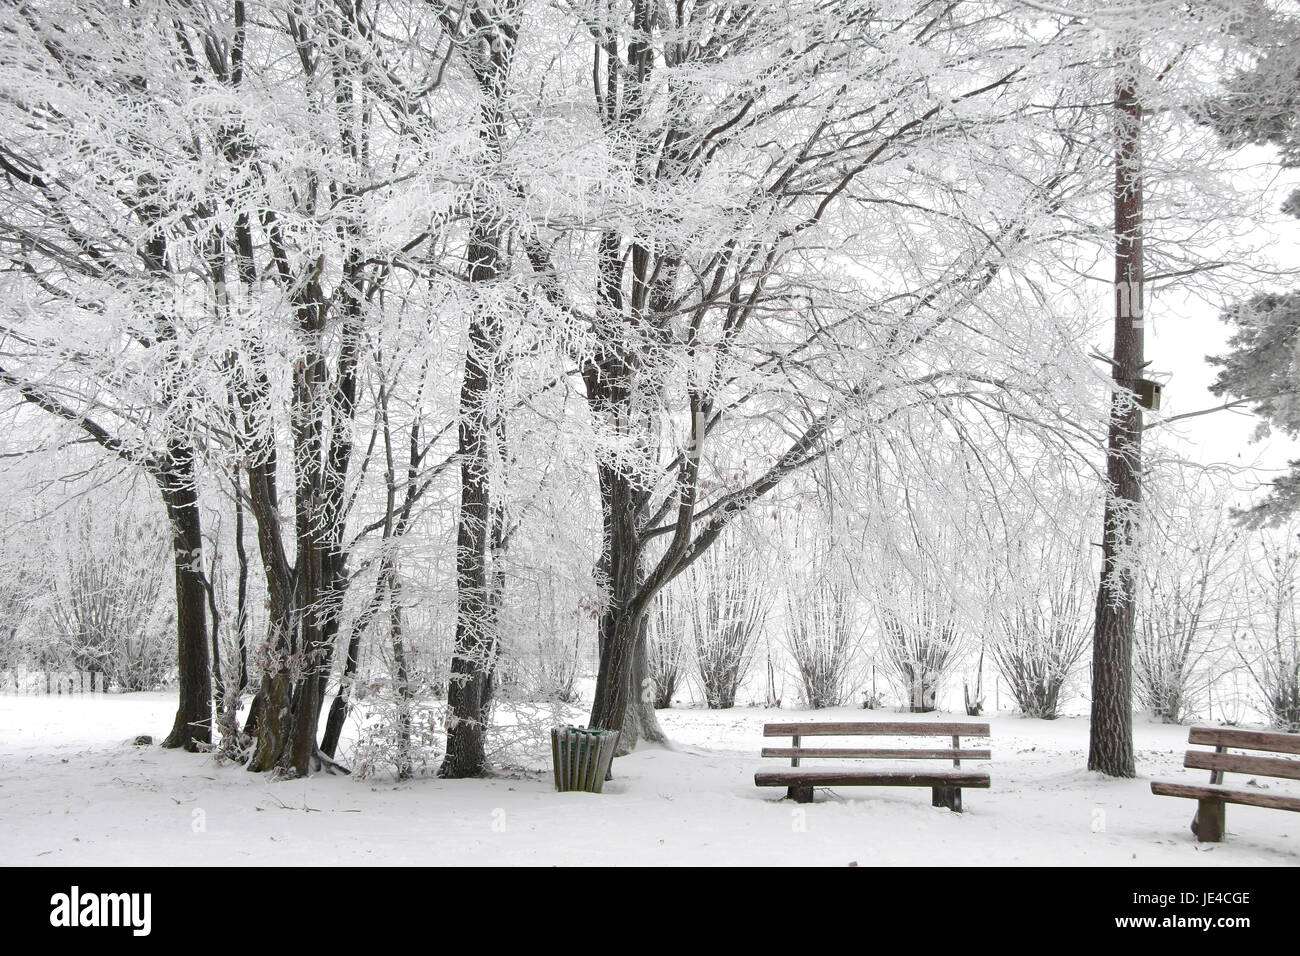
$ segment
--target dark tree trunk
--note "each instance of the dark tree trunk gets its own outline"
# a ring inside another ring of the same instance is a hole
[[[344,664],[338,691],[331,703],[327,717],[325,729],[320,746],[322,752],[332,758],[336,756],[338,746],[349,709],[352,683],[355,677],[363,630],[355,625],[349,637]]]
[[[273,446],[255,448],[256,458],[248,469],[250,505],[256,520],[258,542],[267,584],[268,600],[268,631],[265,643],[257,655],[263,676],[245,731],[256,735],[257,742],[247,768],[255,772],[269,771],[276,766],[286,748],[291,721],[291,679],[288,669],[290,656],[296,641],[296,603],[294,574],[285,554],[279,524],[275,475],[276,461]]]
[[[608,590],[609,602],[601,617],[598,630],[599,668],[589,727],[619,731],[619,755],[630,752],[643,734],[662,740],[663,736],[653,712],[653,698],[648,705],[643,703],[642,683],[646,675],[647,610],[654,595],[644,593],[643,543],[637,530],[640,519],[637,488],[618,468],[600,466],[605,533],[599,569]]]
[[[163,453],[151,469],[164,502],[172,532],[176,601],[179,702],[173,727],[160,746],[168,748],[182,748],[192,751],[212,743],[212,687],[206,623],[207,614],[200,512],[198,497],[196,450],[174,383],[168,376],[159,384],[166,411],[168,434]],[[140,247],[140,257],[147,273],[160,284],[170,282],[167,238],[160,229]],[[157,184],[148,176],[139,179],[143,215],[151,222],[163,221],[162,205],[156,201]],[[154,317],[155,334],[161,342],[174,342],[177,336],[172,316],[162,311]]]
[[[244,538],[244,509],[240,494],[239,477],[234,477],[235,505],[235,544],[238,569],[236,607],[236,631],[238,643],[239,671],[237,697],[242,694],[248,686],[248,658],[247,654],[249,621],[247,602],[249,574],[249,564]]]
[[[249,709],[242,732],[245,736],[253,737],[257,735],[260,722],[260,717],[265,695],[259,688],[250,701]]]
[[[657,719],[655,693],[648,662],[649,618],[648,613],[643,613],[639,623],[640,633],[635,645],[633,655],[631,685],[632,692],[626,710],[620,738],[620,755],[630,752],[642,741],[653,744],[667,745],[668,739]]]
[[[215,557],[209,574],[205,576],[203,582],[211,626],[211,681],[213,689],[213,702],[218,722],[226,715],[227,703],[221,664],[220,629],[220,613],[218,608],[213,579],[216,569],[216,561]]]
[[[666,745],[668,739],[657,719],[654,689],[649,681],[648,658],[648,618],[644,607],[638,612],[634,603],[629,609],[607,609],[599,624],[600,660],[596,693],[589,721],[589,727],[619,731],[620,737],[617,754],[621,756],[631,752],[640,741]]]
[[[413,772],[411,745],[411,693],[404,628],[400,579],[394,570],[389,576],[389,597],[390,631],[395,670],[394,679],[398,705],[398,738],[397,773],[398,779],[409,779]]]
[[[1117,136],[1115,194],[1116,271],[1113,379],[1118,389],[1112,400],[1108,439],[1107,475],[1109,487],[1104,514],[1103,565],[1097,600],[1094,633],[1089,768],[1116,777],[1136,776],[1132,730],[1132,655],[1136,582],[1130,559],[1141,499],[1141,409],[1135,398],[1144,366],[1143,295],[1143,224],[1140,140],[1141,106],[1137,96],[1138,51],[1130,46],[1118,50],[1121,72],[1117,87]]]
[[[506,526],[506,510],[500,501],[493,503],[491,508],[492,522],[490,545],[490,559],[487,578],[488,591],[489,633],[493,635],[491,653],[488,660],[483,705],[485,715],[490,713],[495,691],[500,657],[500,626],[507,582],[505,567],[505,558],[509,544],[509,536]],[[505,416],[498,416],[495,429],[497,449],[505,449],[507,440]],[[504,374],[504,362],[500,362],[498,371]]]
[[[248,769],[304,776],[324,761],[317,745],[317,730],[346,577],[346,559],[342,545],[346,506],[344,488],[353,448],[351,437],[355,408],[356,372],[367,295],[359,219],[342,221],[336,233],[342,245],[342,276],[329,294],[320,286],[326,258],[297,260],[274,210],[259,212],[274,277],[291,302],[302,356],[293,364],[289,422],[293,450],[295,562],[291,565],[282,538],[275,488],[276,459],[265,368],[261,361],[252,382],[240,382],[236,391],[247,422],[242,432],[247,447],[249,492],[269,594],[269,635],[262,659],[263,677],[257,700],[257,743]],[[367,118],[355,78],[361,68],[359,55],[346,36],[358,23],[344,18],[341,32],[325,31],[319,49],[320,65],[328,64],[341,148],[355,162],[363,161]],[[237,257],[244,282],[256,274],[249,221],[237,227]],[[341,315],[341,344],[332,378],[327,366],[327,319]],[[232,159],[252,147],[236,130],[227,144]],[[353,198],[355,186],[343,180],[329,183],[341,202]],[[231,82],[238,86],[238,71],[231,71]]]
[[[193,454],[189,446],[178,440],[168,444],[172,468],[159,476],[158,482],[167,510],[173,534],[173,559],[176,595],[179,702],[172,729],[160,746],[168,748],[182,748],[193,751],[212,742],[212,690],[207,633],[206,591],[203,580],[201,521],[194,479]]]
[[[488,560],[491,507],[489,499],[491,426],[484,414],[492,387],[489,369],[493,363],[495,321],[488,313],[477,314],[471,322],[470,341],[460,399],[461,421],[459,428],[461,499],[457,530],[457,625],[447,696],[450,718],[447,733],[447,751],[438,776],[453,778],[477,776],[484,772],[488,687],[495,637],[489,626],[496,616],[491,613]],[[481,256],[494,254],[478,246]]]
[[[355,416],[358,363],[361,345],[361,305],[362,261],[359,253],[353,252],[345,268],[346,293],[342,308],[345,315],[334,397],[329,452],[322,478],[322,522],[323,530],[321,622],[317,688],[315,692],[313,727],[318,725],[339,632],[340,618],[348,580],[344,531],[346,520],[346,480],[354,448],[351,431]]]
[[[655,569],[647,568],[646,538],[648,490],[636,479],[606,465],[599,466],[604,533],[598,570],[608,586],[609,604],[601,622],[599,636],[600,661],[590,727],[620,731],[619,754],[630,752],[640,739],[667,743],[654,710],[653,691],[648,688],[648,612],[655,595],[681,570],[690,540],[700,437],[692,421],[694,447],[679,473],[678,530]],[[609,32],[597,40],[596,62],[604,58],[604,79],[593,70],[593,84],[603,123],[611,136],[632,146],[638,182],[648,185],[653,178],[674,179],[684,168],[683,136],[671,129],[665,139],[647,138],[641,126],[645,90],[654,79],[657,5],[638,1],[632,4],[626,52],[627,69],[620,69],[615,33]],[[631,342],[647,338],[664,347],[671,337],[668,316],[678,308],[674,288],[680,261],[678,251],[636,234],[625,244],[617,231],[603,235],[597,279],[601,322],[613,329],[624,327]],[[634,366],[639,358],[615,338],[584,371],[587,399],[594,414],[613,418],[618,429],[648,450],[656,430],[651,419],[637,410]],[[692,412],[699,410],[692,394]]]
[[[247,768],[253,772],[263,772],[272,770],[281,765],[282,758],[288,749],[289,735],[292,725],[292,685],[287,671],[282,670],[273,674],[267,673],[263,679],[262,699],[257,722],[257,743]]]
[[[502,320],[495,302],[476,307],[471,316],[460,402],[459,443],[461,492],[457,531],[457,624],[447,697],[449,714],[446,756],[438,771],[440,777],[461,778],[481,775],[486,768],[486,734],[491,681],[497,645],[495,601],[500,601],[502,588],[491,563],[496,510],[490,496],[495,441],[504,425],[489,408],[502,369]],[[479,137],[488,157],[500,161],[505,134],[503,104],[516,31],[514,5],[506,5],[495,13],[475,6],[471,18],[476,29],[490,30],[497,40],[485,50],[476,48],[468,54],[482,100]],[[496,210],[484,199],[473,210],[467,254],[470,286],[497,282],[503,268],[505,239]]]
[[[598,624],[599,666],[595,696],[589,723],[590,727],[620,731],[618,755],[626,755],[642,739],[660,744],[668,742],[654,711],[654,694],[648,671],[649,610],[658,589],[646,588],[645,545],[639,527],[643,519],[637,485],[616,468],[601,465],[600,474],[604,524],[603,547],[597,571],[608,589],[609,602]],[[587,385],[598,395],[603,394],[593,375]],[[620,389],[604,392],[604,397],[621,394]]]
[[[294,456],[296,564],[290,567],[281,536],[275,486],[276,457],[269,442],[250,451],[255,465],[248,469],[251,504],[268,585],[270,621],[255,752],[248,769],[258,771],[277,769],[289,775],[305,776],[321,763],[317,732],[345,577],[345,557],[342,552],[342,525],[345,520],[344,485],[353,446],[348,431],[353,421],[361,297],[359,257],[351,254],[345,266],[342,306],[344,327],[336,377],[331,382],[322,352],[324,294],[314,280],[293,285],[299,333],[306,344],[306,355],[294,368],[291,418]],[[246,415],[265,416],[261,382],[241,399]],[[287,256],[273,239],[276,259],[287,272]],[[327,447],[325,420],[332,421]]]

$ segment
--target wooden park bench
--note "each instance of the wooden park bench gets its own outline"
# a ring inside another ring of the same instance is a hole
[[[1269,753],[1300,754],[1300,734],[1264,732],[1204,727],[1192,727],[1189,733],[1188,743],[1215,747],[1214,751],[1187,750],[1183,767],[1210,771],[1209,784],[1195,785],[1170,781],[1152,781],[1151,788],[1153,794],[1198,799],[1198,809],[1190,827],[1200,842],[1222,842],[1225,831],[1225,805],[1229,803],[1300,812],[1300,796],[1290,796],[1264,789],[1223,786],[1224,773],[1229,772],[1278,779],[1300,780],[1300,760],[1276,757],[1227,753],[1229,748]]]
[[[760,787],[787,787],[787,796],[799,803],[812,802],[815,787],[868,786],[898,786],[931,787],[932,805],[962,812],[962,788],[990,788],[989,773],[960,769],[962,760],[990,760],[992,755],[988,749],[961,749],[961,737],[990,737],[989,724],[979,723],[909,722],[812,722],[807,723],[773,723],[764,725],[764,737],[792,737],[792,747],[763,747],[762,757],[790,758],[791,768],[756,772],[755,784]],[[808,736],[864,737],[909,736],[951,737],[951,748],[913,748],[891,749],[856,747],[833,747],[811,748],[801,746],[801,739]],[[802,769],[799,761],[810,758],[904,760],[951,760],[953,769],[919,770],[858,768],[842,769]]]

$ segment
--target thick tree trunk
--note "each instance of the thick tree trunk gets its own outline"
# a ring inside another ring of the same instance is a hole
[[[480,776],[486,768],[486,733],[491,693],[490,685],[497,648],[496,626],[499,616],[493,604],[503,596],[491,562],[495,509],[490,498],[495,439],[504,425],[490,408],[502,365],[502,320],[496,302],[484,302],[472,312],[460,399],[459,439],[461,494],[457,534],[457,624],[448,693],[447,753],[438,773],[447,779]],[[487,158],[500,161],[505,137],[503,104],[516,30],[513,7],[505,7],[491,14],[484,8],[475,8],[473,15],[480,28],[490,27],[496,39],[488,49],[469,56],[482,99],[479,136]],[[484,200],[473,209],[467,255],[470,287],[497,282],[504,265],[504,237],[497,210]]]
[[[1107,478],[1109,486],[1104,515],[1103,568],[1097,599],[1094,634],[1089,769],[1120,777],[1136,776],[1132,731],[1132,655],[1136,582],[1131,557],[1141,502],[1141,409],[1135,399],[1144,365],[1143,294],[1143,219],[1140,138],[1141,106],[1137,98],[1138,50],[1126,46],[1118,51],[1121,73],[1117,88],[1117,137],[1115,195],[1116,271],[1113,376],[1118,390],[1112,400],[1108,440]]]
[[[169,433],[161,460],[153,470],[172,528],[177,621],[179,702],[173,726],[161,746],[193,750],[212,743],[212,688],[206,624],[206,591],[202,564],[203,548],[198,494],[196,450],[182,404],[171,379],[163,377],[159,388],[168,410],[166,423]],[[147,273],[158,283],[171,282],[166,234],[160,228],[141,247],[140,256]],[[151,197],[142,204],[142,214],[150,223],[163,221],[162,205],[155,202],[158,190],[152,176],[142,176],[139,181],[141,195]],[[163,311],[154,317],[155,332],[159,341],[176,342],[176,329],[171,316]]]
[[[311,772],[311,759],[316,749],[317,735],[317,719],[320,712],[320,668],[324,651],[323,633],[324,595],[324,563],[318,527],[320,515],[317,509],[309,506],[299,510],[297,574],[301,608],[299,623],[299,670],[293,682],[293,702],[288,750],[281,756],[281,769],[291,775],[304,776]],[[300,489],[310,503],[314,495]],[[306,444],[308,448],[316,447],[313,441]]]
[[[176,599],[179,700],[173,727],[160,746],[193,751],[212,742],[212,693],[207,628],[206,590],[203,581],[201,519],[194,479],[192,450],[177,441],[168,446],[173,468],[158,477],[173,533],[173,557]]]
[[[493,584],[490,560],[494,508],[491,501],[492,445],[499,426],[489,410],[500,360],[501,320],[492,303],[476,309],[470,321],[469,340],[460,395],[459,443],[461,496],[457,528],[457,625],[447,698],[449,711],[446,755],[438,774],[444,778],[480,776],[486,768],[486,728],[492,666],[496,651],[495,625],[499,617],[491,604],[501,596]],[[469,248],[471,283],[488,283],[497,277],[501,267],[502,237],[489,209],[479,209]]]
[[[257,743],[248,765],[249,771],[264,772],[276,767],[286,749],[292,721],[292,686],[288,666],[295,645],[296,619],[296,601],[293,572],[285,555],[280,531],[275,478],[276,468],[274,449],[269,447],[259,450],[260,460],[249,466],[248,475],[251,507],[256,520],[259,549],[267,583],[269,620],[267,637],[257,656],[262,672],[261,686],[252,706],[246,732],[256,733]]]
[[[649,618],[647,614],[642,616],[639,626],[640,634],[634,648],[631,685],[633,692],[628,703],[621,734],[618,755],[625,755],[633,750],[641,742],[664,746],[670,743],[658,720],[655,705],[655,689],[649,673],[648,658]]]
[[[628,722],[629,705],[634,698],[632,679],[636,642],[640,630],[634,614],[626,610],[614,610],[606,613],[607,622],[602,622],[602,647],[597,682],[589,724],[591,728],[616,731],[622,734]],[[629,752],[635,744],[636,740],[620,738],[619,753]],[[629,736],[637,732],[629,726]]]
[[[265,698],[263,690],[259,688],[252,698],[242,732],[245,736],[254,737],[258,734],[258,729],[260,725],[260,717]]]
[[[457,617],[455,643],[447,695],[448,708],[447,751],[438,775],[447,779],[480,776],[486,768],[486,730],[492,666],[496,651],[495,625],[499,617],[491,603],[500,597],[489,566],[493,516],[490,486],[497,424],[489,412],[501,348],[501,320],[490,304],[476,309],[471,319],[460,399],[459,449],[461,489],[457,533]],[[497,278],[501,264],[501,236],[488,210],[479,210],[469,250],[471,283],[485,283]]]
[[[472,322],[470,347],[461,394],[460,452],[461,458],[461,502],[457,531],[457,616],[455,645],[447,694],[449,713],[446,756],[438,771],[440,777],[459,778],[481,775],[486,767],[486,710],[490,664],[495,636],[490,630],[491,623],[488,554],[490,513],[489,492],[489,429],[483,413],[491,388],[486,364],[492,351],[492,337],[478,317]]]
[[[589,726],[620,731],[619,754],[629,753],[640,740],[668,743],[655,714],[653,689],[648,683],[648,612],[655,595],[676,571],[650,582],[643,537],[649,489],[618,469],[599,465],[604,532],[598,571],[609,591],[609,604],[599,628],[600,663]],[[688,137],[657,131],[647,139],[641,125],[646,89],[650,86],[656,63],[654,35],[660,11],[656,5],[638,0],[631,6],[625,68],[620,62],[611,24],[597,41],[596,63],[604,62],[604,72],[593,69],[593,88],[605,129],[635,156],[634,169],[638,182],[648,186],[653,178],[672,180],[682,168]],[[596,280],[601,323],[626,332],[632,343],[646,337],[665,346],[672,335],[669,317],[678,307],[675,290],[679,253],[644,235],[625,236],[612,229],[602,236]],[[651,416],[638,409],[635,361],[615,335],[583,372],[588,402],[593,414],[612,419],[619,431],[646,450],[653,448],[656,429]],[[671,563],[679,561],[690,534],[673,537]],[[693,511],[693,468],[679,501]],[[657,163],[648,160],[659,149],[664,150]],[[642,407],[656,405],[653,398]]]
[[[653,686],[648,682],[648,619],[643,610],[638,616],[627,612],[607,611],[600,626],[602,650],[595,697],[589,723],[589,727],[618,731],[620,735],[617,756],[623,756],[632,751],[640,741],[667,746],[668,739],[657,719]]]
[[[296,564],[291,567],[283,546],[275,488],[276,462],[273,445],[253,449],[254,466],[249,468],[250,498],[268,584],[271,624],[265,659],[256,748],[248,769],[256,771],[275,769],[292,776],[307,775],[322,762],[317,733],[345,575],[342,549],[343,489],[353,445],[347,433],[353,417],[358,309],[356,258],[351,258],[347,267],[343,341],[336,378],[329,380],[322,351],[321,289],[313,282],[296,291],[299,332],[307,346],[304,359],[295,366],[291,417],[294,451]],[[251,393],[242,400],[246,411],[264,414]],[[333,424],[329,443],[325,442],[327,418]]]
[[[274,674],[268,673],[264,675],[257,724],[257,743],[247,769],[252,772],[264,772],[272,770],[281,764],[282,758],[289,746],[289,736],[292,725],[292,688],[288,673],[282,670]]]
[[[633,751],[639,740],[663,744],[668,742],[654,712],[654,691],[648,680],[648,609],[655,594],[645,591],[643,544],[637,532],[637,499],[633,485],[612,469],[602,469],[603,498],[605,506],[605,549],[599,566],[610,590],[610,603],[600,619],[598,638],[600,658],[596,689],[589,727],[620,731],[619,756]]]

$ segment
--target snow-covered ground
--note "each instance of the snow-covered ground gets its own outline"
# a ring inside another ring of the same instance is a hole
[[[1187,728],[1139,722],[1136,729],[1140,778],[1116,781],[1084,771],[1088,725],[1079,717],[1046,722],[1005,714],[992,718],[992,790],[966,790],[964,815],[930,807],[928,790],[851,788],[818,792],[815,804],[799,806],[780,799],[785,791],[756,789],[752,773],[769,763],[758,757],[763,722],[780,719],[916,719],[908,715],[865,711],[675,710],[660,713],[676,747],[644,749],[618,761],[603,794],[555,793],[548,774],[520,772],[472,781],[357,779],[331,775],[278,783],[206,757],[131,744],[138,733],[161,739],[170,725],[175,700],[169,693],[63,697],[0,696],[0,862],[11,865],[256,864],[595,864],[1044,865],[1300,865],[1300,814],[1229,806],[1228,841],[1200,846],[1186,828],[1196,806],[1190,801],[1152,796],[1147,783],[1153,776],[1202,781],[1206,772],[1181,769]]]

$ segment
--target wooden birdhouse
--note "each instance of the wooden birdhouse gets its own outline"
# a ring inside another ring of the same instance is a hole
[[[1141,407],[1150,411],[1156,411],[1160,410],[1163,385],[1153,380],[1144,378],[1139,380],[1138,387],[1138,397]]]

